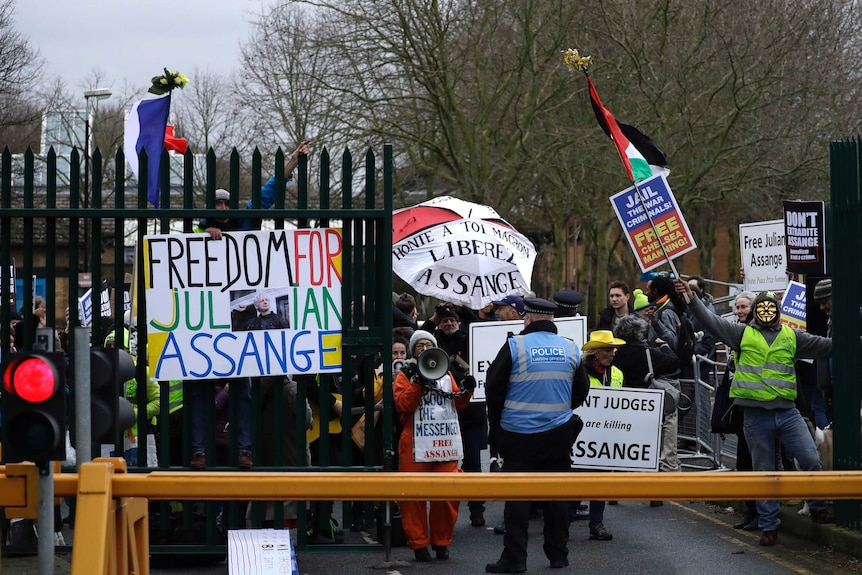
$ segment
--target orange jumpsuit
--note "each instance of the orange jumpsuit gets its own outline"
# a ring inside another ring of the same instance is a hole
[[[430,545],[441,546],[450,546],[458,514],[460,501],[430,501],[430,514],[424,501],[400,501],[403,528],[406,533],[408,548],[417,549]],[[400,371],[394,381],[394,399],[403,430],[399,442],[399,471],[412,472],[460,472],[459,461],[427,462],[413,462],[413,421],[414,413],[419,406],[425,389],[420,385],[412,382]],[[470,395],[466,395],[453,400],[458,411],[463,409],[470,403]],[[450,371],[453,392],[460,391]]]

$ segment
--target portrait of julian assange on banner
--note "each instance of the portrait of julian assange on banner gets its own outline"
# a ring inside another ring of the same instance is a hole
[[[793,201],[785,200],[783,204],[785,217],[784,222],[786,235],[787,267],[788,271],[795,273],[816,276],[826,276],[826,251],[825,240],[826,236],[825,205],[820,201]]]
[[[341,371],[342,341],[342,238],[340,229],[306,229],[224,233],[221,240],[213,240],[206,234],[181,234],[149,235],[144,238],[142,271],[145,275],[147,318],[148,368],[150,376],[158,380],[182,379],[187,380],[270,375],[332,373]]]
[[[673,259],[693,250],[697,247],[679,206],[664,176],[660,174],[637,184],[637,191],[634,186],[614,195],[610,199],[616,214],[642,271],[646,272],[666,263],[668,258]]]

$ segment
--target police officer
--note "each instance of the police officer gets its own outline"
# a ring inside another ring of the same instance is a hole
[[[580,357],[580,351],[573,341],[558,335],[552,318],[559,306],[543,299],[524,298],[524,329],[520,334],[509,338],[489,368],[486,380],[486,398],[492,439],[504,460],[503,470],[509,472],[568,472],[570,468],[570,450],[584,423],[571,411],[583,403],[589,390],[589,382]],[[505,503],[504,518],[506,528],[503,551],[499,561],[486,564],[486,571],[492,573],[520,573],[526,570],[530,501],[513,501]],[[544,549],[552,568],[561,568],[569,565],[567,544],[568,534],[567,502],[563,501],[543,502],[544,534]]]
[[[555,317],[575,317],[580,315],[579,311],[579,307],[584,297],[579,292],[570,289],[560,290],[553,294],[553,301],[558,306],[558,310],[555,314]]]

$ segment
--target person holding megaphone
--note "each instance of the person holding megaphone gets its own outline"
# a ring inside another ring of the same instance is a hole
[[[457,412],[468,406],[476,381],[470,375],[462,381],[463,390],[459,387],[449,369],[448,353],[437,347],[437,339],[430,332],[418,330],[411,336],[409,350],[412,355],[397,375],[394,384],[394,399],[403,431],[398,443],[399,470],[409,472],[459,472],[459,461],[464,454]],[[432,546],[439,561],[449,559],[449,548],[458,516],[459,501],[430,501],[430,511],[425,501],[399,501],[408,546],[414,550],[416,561],[427,562],[432,560],[428,545]]]

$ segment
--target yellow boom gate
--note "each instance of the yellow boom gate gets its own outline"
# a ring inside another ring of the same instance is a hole
[[[149,572],[147,508],[148,500],[227,500],[237,498],[254,501],[298,499],[327,500],[336,495],[360,501],[401,500],[450,500],[454,492],[465,500],[531,500],[540,492],[546,500],[693,500],[802,499],[807,498],[845,500],[862,498],[862,471],[829,472],[747,472],[662,474],[648,473],[514,473],[470,474],[334,472],[289,473],[285,472],[152,472],[145,474],[128,474],[123,458],[105,458],[81,465],[80,473],[55,476],[55,496],[77,498],[76,530],[80,535],[73,546],[72,575],[130,574],[145,575]],[[31,464],[8,465],[0,479],[0,503],[19,516],[35,516],[36,466]]]

